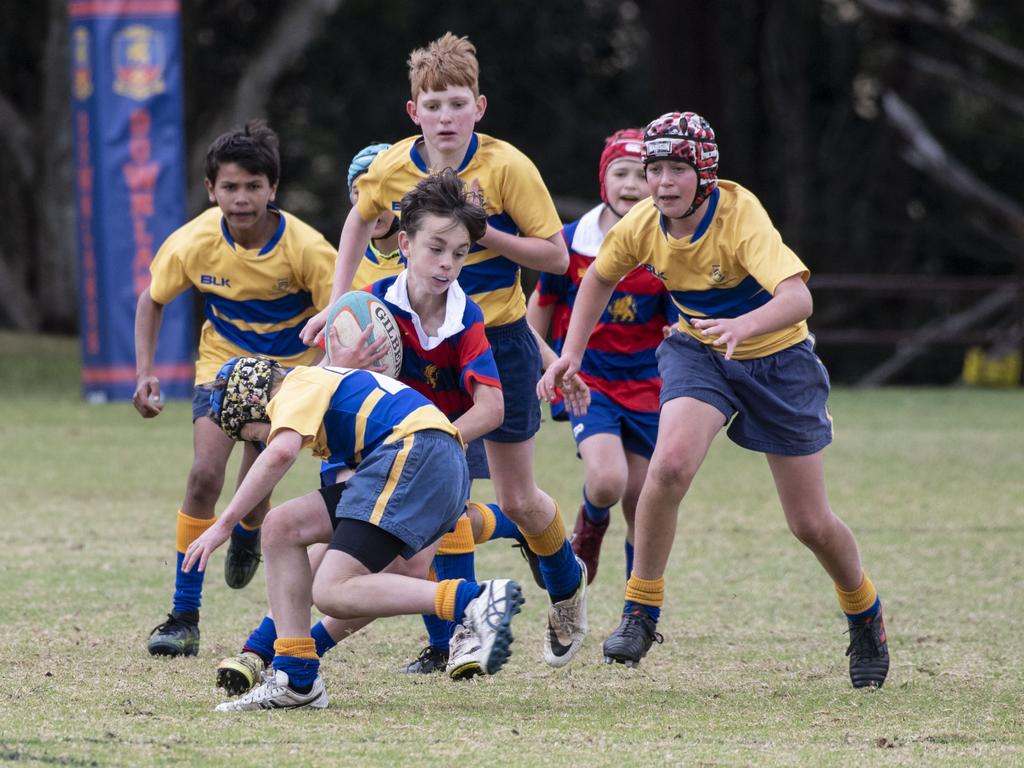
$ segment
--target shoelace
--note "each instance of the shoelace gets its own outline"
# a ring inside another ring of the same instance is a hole
[[[856,624],[849,627],[850,642],[846,652],[847,657],[855,652],[860,656],[877,656],[880,651],[880,645],[873,623]]]
[[[487,603],[484,614],[484,621],[489,628],[496,630],[501,625],[501,618],[508,610],[508,606],[509,598],[507,590],[503,590],[501,597],[496,597],[493,589],[489,586],[488,588],[489,594]],[[501,606],[499,609],[499,602]]]
[[[627,614],[625,617],[625,626],[623,626],[621,634],[630,638],[636,637],[639,633],[643,635],[643,639],[649,639],[659,644],[663,643],[664,638],[660,633],[650,628],[649,621],[636,614]]]

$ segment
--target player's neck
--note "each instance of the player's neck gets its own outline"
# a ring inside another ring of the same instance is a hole
[[[379,239],[372,239],[372,243],[374,247],[379,252],[385,256],[388,256],[394,252],[399,248],[398,239],[398,232],[388,237]]]
[[[419,318],[421,326],[426,334],[430,336],[435,336],[438,330],[443,323],[446,315],[447,303],[447,292],[440,294],[432,293],[417,284],[416,279],[407,279],[407,292],[410,305]]]
[[[603,207],[598,218],[598,228],[602,235],[606,235],[610,228],[622,218],[612,209],[610,205],[606,203]]]
[[[276,232],[278,227],[280,214],[272,209],[268,209],[265,215],[253,226],[237,233],[229,224],[228,230],[237,246],[246,250],[258,250],[263,248],[271,239]]]
[[[444,153],[432,146],[424,137],[419,147],[420,153],[428,168],[435,172],[448,168],[458,171],[469,147],[469,141],[463,146],[449,153]]]

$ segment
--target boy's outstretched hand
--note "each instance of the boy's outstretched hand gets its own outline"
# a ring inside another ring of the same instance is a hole
[[[369,339],[373,331],[372,325],[368,325],[363,331],[353,347],[347,347],[342,344],[336,330],[333,326],[328,329],[330,336],[330,355],[325,364],[332,366],[367,370],[377,372],[384,372],[387,368],[384,358],[390,345],[388,339],[384,336],[371,343]]]
[[[561,357],[547,367],[537,385],[536,391],[538,398],[550,402],[557,398],[558,390],[563,387],[563,382],[572,377],[579,371],[579,365],[566,357]]]
[[[716,347],[725,346],[724,359],[731,359],[736,347],[749,337],[742,318],[721,319],[707,318],[695,318],[690,321],[692,326],[700,331],[702,335],[713,338],[712,344]]]
[[[204,573],[209,558],[215,550],[221,546],[231,536],[231,528],[223,525],[219,519],[199,537],[192,542],[187,548],[182,565],[182,571],[186,573],[191,572],[192,568],[198,564],[198,570]]]

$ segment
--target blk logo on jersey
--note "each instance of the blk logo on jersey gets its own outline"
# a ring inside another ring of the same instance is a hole
[[[206,285],[218,287],[230,287],[230,279],[228,278],[211,275],[205,275],[201,275],[200,281],[201,285]]]

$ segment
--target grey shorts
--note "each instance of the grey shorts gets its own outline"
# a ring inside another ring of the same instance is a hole
[[[727,431],[729,438],[742,447],[758,452],[791,456],[811,455],[823,449],[833,440],[832,420],[827,407],[830,385],[827,369],[813,351],[813,341],[808,339],[766,357],[749,360],[726,360],[722,354],[683,333],[674,332],[657,349],[659,372],[662,378],[661,405],[679,397],[690,397],[712,405],[722,413],[729,424]]]

